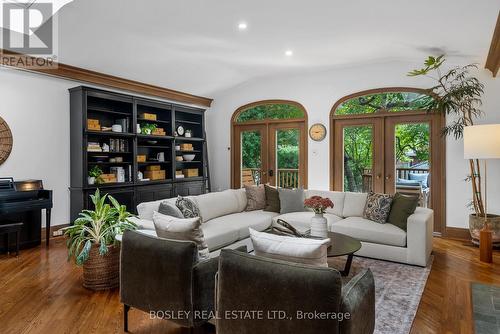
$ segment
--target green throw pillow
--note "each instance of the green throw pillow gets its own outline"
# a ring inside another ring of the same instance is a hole
[[[406,231],[407,229],[407,221],[408,217],[414,213],[418,204],[419,200],[418,196],[409,196],[396,193],[393,198],[391,209],[389,215],[387,222],[400,228]]]
[[[264,211],[276,212],[279,213],[280,211],[280,202],[279,193],[277,189],[277,188],[267,185],[265,185],[266,205],[264,209]]]

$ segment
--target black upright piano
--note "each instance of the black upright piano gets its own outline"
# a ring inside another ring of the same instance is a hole
[[[43,189],[43,185],[41,180],[34,180],[14,181],[13,178],[0,178],[0,225],[21,222],[23,223],[20,235],[20,248],[27,248],[37,246],[41,244],[41,218],[42,210],[46,209],[46,245],[49,246],[51,209],[53,205],[52,200],[52,190]],[[0,252],[6,249],[4,238],[0,238]]]

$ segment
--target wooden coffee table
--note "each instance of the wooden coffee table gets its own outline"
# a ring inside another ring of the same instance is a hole
[[[331,240],[331,244],[328,249],[327,256],[330,257],[335,257],[347,255],[347,260],[345,265],[344,270],[340,271],[342,276],[347,276],[349,273],[354,253],[361,248],[361,243],[356,239],[346,235],[338,233],[332,232],[328,232],[328,236]]]

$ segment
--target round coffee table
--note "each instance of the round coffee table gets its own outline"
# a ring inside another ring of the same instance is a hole
[[[349,273],[354,253],[360,249],[362,245],[358,240],[349,236],[343,234],[332,232],[328,232],[328,236],[331,240],[331,244],[328,249],[327,254],[328,257],[335,257],[347,255],[347,260],[345,265],[344,270],[340,271],[342,276],[347,276]]]

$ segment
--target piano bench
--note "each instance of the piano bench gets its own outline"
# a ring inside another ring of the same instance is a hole
[[[10,224],[0,225],[0,235],[6,235],[6,242],[7,254],[9,254],[10,246],[9,234],[11,233],[15,233],[16,235],[16,256],[20,255],[19,254],[20,233],[23,225],[23,223],[12,223]]]

